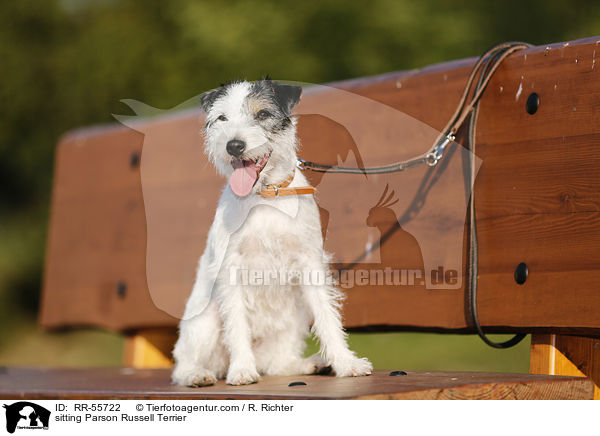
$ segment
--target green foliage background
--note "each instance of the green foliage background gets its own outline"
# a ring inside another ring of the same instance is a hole
[[[499,41],[522,40],[537,44],[570,40],[600,34],[600,5],[598,1],[510,0],[498,1],[400,0],[287,2],[268,0],[227,1],[157,0],[4,0],[0,5],[0,321],[0,364],[118,364],[120,357],[120,339],[106,332],[42,333],[35,326],[45,245],[54,148],[59,136],[70,128],[113,121],[110,114],[128,112],[118,101],[123,98],[132,98],[160,108],[170,108],[231,78],[256,79],[267,73],[274,78],[319,83],[412,68],[452,59],[475,56]],[[402,334],[352,335],[353,346],[373,358],[377,367],[399,366],[417,368],[527,370],[527,343],[509,352],[489,350],[472,337]]]

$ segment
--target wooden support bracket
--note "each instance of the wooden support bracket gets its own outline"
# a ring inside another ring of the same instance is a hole
[[[143,329],[126,336],[125,345],[124,362],[125,366],[136,368],[170,368],[173,364],[171,356],[173,345],[176,339],[176,331],[172,329],[160,329]]]
[[[568,376],[584,376],[590,378],[594,384],[594,399],[600,400],[600,338],[551,334],[533,334],[531,342],[530,367],[530,373],[535,374],[561,375]]]

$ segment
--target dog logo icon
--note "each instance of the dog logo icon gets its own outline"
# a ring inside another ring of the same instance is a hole
[[[6,428],[9,433],[14,433],[16,429],[48,429],[50,416],[51,412],[43,407],[31,402],[22,401],[7,405],[2,405],[6,410]]]

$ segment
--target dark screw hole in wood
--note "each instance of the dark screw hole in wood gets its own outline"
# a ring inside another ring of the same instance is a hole
[[[404,376],[408,374],[404,371],[400,370],[396,371],[393,371],[389,373],[389,376]]]
[[[125,282],[121,281],[117,283],[117,294],[120,298],[124,298],[126,296],[127,290],[127,285]]]
[[[130,161],[130,167],[132,168],[136,168],[139,166],[140,162],[140,156],[138,152],[135,152],[131,154]]]
[[[524,284],[528,276],[528,268],[526,264],[522,262],[516,267],[515,271],[514,276],[516,283],[520,285]]]
[[[298,382],[293,382],[289,383],[288,387],[300,386],[304,386],[308,385],[306,383],[301,381],[296,381]]]
[[[539,106],[540,102],[540,100],[538,94],[534,92],[534,93],[530,94],[527,100],[526,105],[526,110],[529,114],[533,115],[537,110]]]

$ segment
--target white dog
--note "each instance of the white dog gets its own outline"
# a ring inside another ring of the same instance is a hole
[[[208,237],[206,250],[200,260],[195,283],[180,325],[180,335],[174,349],[175,366],[172,377],[174,383],[187,386],[213,385],[217,379],[225,378],[229,385],[242,385],[257,382],[261,375],[285,375],[308,374],[331,370],[339,377],[369,375],[373,369],[368,359],[356,357],[348,348],[340,316],[340,293],[324,280],[307,283],[305,277],[328,277],[328,258],[324,253],[319,212],[306,177],[296,169],[297,157],[296,121],[290,112],[300,99],[301,88],[265,79],[255,83],[233,82],[201,96],[202,107],[207,113],[205,135],[206,152],[217,170],[229,180],[221,196]],[[304,279],[294,281],[280,278],[259,284],[243,283],[243,271],[300,272]],[[321,354],[303,358],[305,339],[312,330],[321,342]]]

